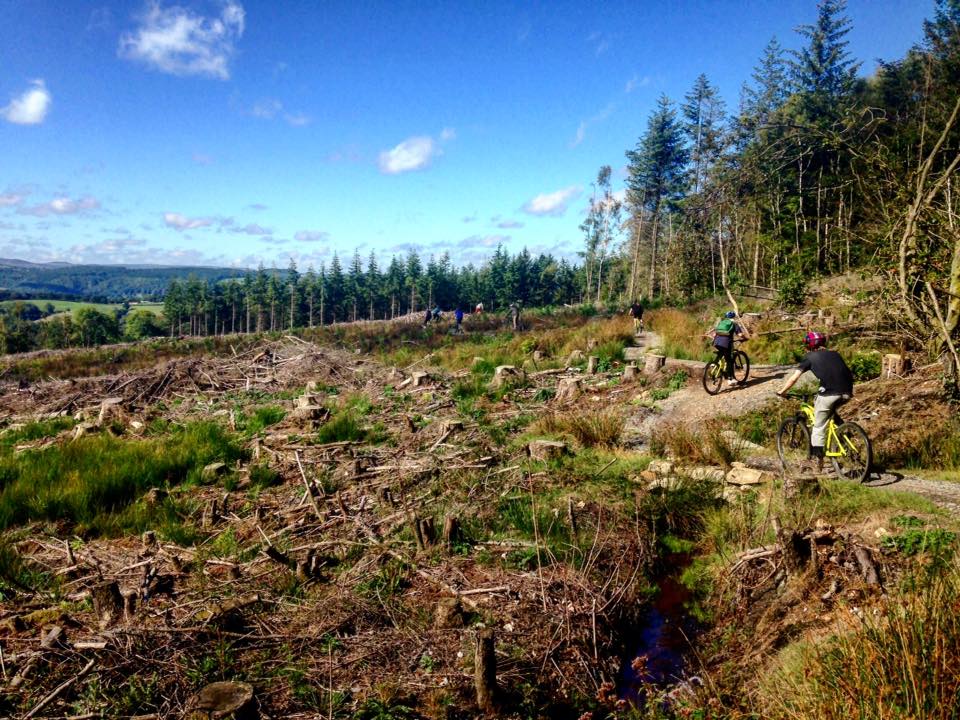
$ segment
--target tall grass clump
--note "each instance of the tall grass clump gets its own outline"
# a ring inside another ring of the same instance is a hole
[[[730,466],[734,461],[740,459],[741,451],[737,444],[729,441],[723,434],[722,424],[716,422],[708,422],[699,433],[680,423],[663,423],[657,427],[651,435],[650,446],[652,451],[659,455],[668,455],[684,462],[695,464]]]
[[[582,447],[609,447],[619,444],[625,425],[625,417],[617,411],[604,410],[591,412],[562,414],[558,413],[548,414],[536,422],[531,429],[532,433],[548,435],[565,435],[573,437]]]
[[[65,521],[91,532],[112,531],[111,516],[121,511],[149,488],[175,485],[184,482],[199,482],[204,465],[216,461],[231,463],[244,455],[242,450],[221,426],[208,422],[198,422],[179,429],[164,437],[133,440],[117,438],[107,434],[86,437],[37,450],[0,456],[0,530],[34,521]]]
[[[648,312],[645,316],[646,325],[662,338],[662,350],[666,355],[680,359],[708,360],[714,355],[703,335],[711,327],[709,322],[704,323],[692,314],[674,308],[664,308]]]
[[[803,645],[792,658],[786,658],[761,691],[762,717],[804,717],[843,720],[851,718],[923,718],[927,720],[957,719],[960,706],[960,568],[955,562],[951,567],[921,579],[916,589],[879,607],[879,613],[845,614],[834,637],[815,645]]]

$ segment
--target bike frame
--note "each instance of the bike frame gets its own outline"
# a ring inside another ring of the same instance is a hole
[[[832,414],[827,424],[827,433],[824,451],[825,457],[845,457],[848,453],[837,433],[837,427],[834,418]],[[812,429],[815,418],[815,410],[813,406],[806,402],[801,402],[801,411],[805,414],[807,426]],[[830,448],[839,448],[839,450],[833,450]]]

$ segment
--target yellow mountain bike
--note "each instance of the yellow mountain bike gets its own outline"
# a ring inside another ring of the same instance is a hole
[[[727,362],[722,352],[718,351],[716,357],[708,362],[704,369],[702,377],[702,383],[706,392],[711,395],[717,394],[722,388],[727,369]],[[749,378],[750,360],[746,353],[736,348],[732,354],[734,363],[733,374],[738,383],[742,385]]]
[[[836,422],[838,418],[835,412],[828,422],[824,453],[825,458],[830,460],[838,478],[862,482],[869,476],[872,463],[872,444],[865,430],[855,422]],[[810,401],[814,393],[791,395],[802,399],[799,413],[783,421],[777,435],[777,449],[785,471],[795,467],[810,456],[810,434],[815,414],[814,406]]]

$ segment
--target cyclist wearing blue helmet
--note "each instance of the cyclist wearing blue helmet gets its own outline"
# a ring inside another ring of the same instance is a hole
[[[713,346],[725,361],[725,375],[727,379],[727,385],[730,387],[738,385],[734,375],[734,362],[733,357],[734,341],[736,337],[747,338],[746,334],[741,326],[736,322],[737,314],[733,311],[728,311],[718,322],[710,334],[713,340]]]

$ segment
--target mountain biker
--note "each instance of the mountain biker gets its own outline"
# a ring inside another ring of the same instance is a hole
[[[423,326],[426,327],[430,322],[433,316],[432,311],[428,308],[426,311],[423,323]]]
[[[454,315],[455,321],[455,330],[456,334],[463,334],[462,323],[464,316],[464,312],[461,306],[457,305]]]
[[[713,345],[718,355],[723,357],[725,361],[725,375],[728,387],[732,387],[739,384],[734,375],[734,364],[733,357],[734,341],[737,336],[747,340],[748,336],[740,325],[735,320],[737,316],[736,312],[731,310],[726,313],[717,323],[712,331],[707,335],[713,339]]]
[[[635,334],[638,334],[643,331],[643,315],[644,309],[641,301],[634,300],[630,307],[629,312],[634,321],[634,326]]]
[[[815,416],[811,436],[811,457],[817,461],[817,470],[822,469],[827,424],[838,408],[848,401],[853,395],[853,374],[839,353],[833,350],[827,349],[827,336],[817,332],[807,332],[804,338],[804,344],[808,351],[797,367],[777,394],[782,398],[808,369],[815,375],[820,384],[819,390],[814,403]]]
[[[512,324],[512,329],[516,331],[520,329],[521,301],[515,301],[510,304],[509,308]]]
[[[439,306],[435,306],[432,313],[433,320],[439,322],[441,318],[441,311]]]

